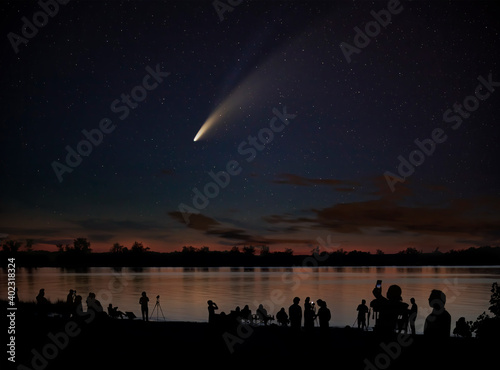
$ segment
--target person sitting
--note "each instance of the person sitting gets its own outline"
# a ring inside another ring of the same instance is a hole
[[[275,319],[267,313],[267,310],[262,306],[264,305],[260,304],[256,312],[256,320],[260,321],[264,323],[264,325],[267,325],[268,321]]]
[[[283,306],[277,314],[276,317],[278,324],[284,326],[288,326],[289,321],[288,316],[289,315],[285,312],[285,308]]]
[[[456,322],[456,326],[452,333],[458,336],[466,338],[471,338],[472,334],[471,329],[468,323],[466,322],[465,317],[460,317],[458,321]]]
[[[39,290],[39,293],[36,298],[37,306],[37,311],[40,315],[44,316],[48,314],[49,306],[49,302],[47,298],[45,298],[45,291],[43,288]]]
[[[108,307],[108,315],[112,318],[116,318],[121,317],[119,318],[123,319],[124,313],[120,311],[118,311],[118,307],[113,307],[111,303],[110,303]]]
[[[243,309],[242,309],[240,313],[242,320],[243,320],[247,323],[251,322],[252,317],[252,313],[248,305],[245,305]]]
[[[41,306],[46,305],[50,302],[45,297],[45,291],[43,288],[39,290],[39,293],[36,298],[37,304],[37,305]]]
[[[72,316],[75,317],[81,316],[83,313],[82,297],[81,295],[77,295],[76,297],[75,295],[74,308],[74,309],[72,313]]]

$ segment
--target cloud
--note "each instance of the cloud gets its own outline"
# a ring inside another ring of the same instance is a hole
[[[200,214],[192,214],[190,217],[190,223],[187,227],[204,232],[205,235],[214,236],[224,239],[218,243],[220,244],[227,245],[229,244],[223,240],[231,240],[231,245],[253,244],[256,245],[289,244],[295,244],[302,245],[316,243],[313,240],[296,238],[283,238],[279,236],[272,238],[252,233],[245,229],[234,227],[228,222],[222,223],[210,217]],[[171,217],[181,223],[185,224],[183,216],[181,212],[176,211],[168,213]]]
[[[189,224],[185,223],[183,212],[175,211],[167,213],[175,220],[186,225],[187,227],[202,231],[207,231],[216,226],[221,224],[214,219],[208,217],[201,214],[191,214],[189,217]]]
[[[334,188],[335,190],[347,192],[354,191],[356,187],[360,186],[359,182],[345,180],[331,179],[313,179],[289,173],[283,173],[279,175],[277,179],[272,182],[276,184],[281,184],[299,186],[329,186]]]
[[[144,222],[125,220],[99,219],[94,218],[89,219],[79,220],[71,220],[72,223],[86,230],[91,232],[96,231],[106,231],[110,232],[125,231],[144,231],[160,229],[161,225],[155,222],[147,221],[149,222]]]
[[[112,234],[89,234],[88,236],[90,240],[92,240],[98,242],[108,242],[114,239],[115,239],[116,236]]]
[[[500,198],[464,199],[456,199],[449,201],[447,206],[437,207],[408,205],[403,200],[399,201],[388,197],[382,197],[378,199],[347,203],[340,203],[321,209],[308,209],[310,216],[294,217],[290,214],[280,215],[274,214],[263,219],[271,224],[302,225],[302,228],[323,229],[338,233],[355,234],[363,234],[369,229],[378,229],[384,233],[391,233],[395,234],[406,232],[424,235],[437,235],[474,236],[486,240],[499,240],[500,220]]]

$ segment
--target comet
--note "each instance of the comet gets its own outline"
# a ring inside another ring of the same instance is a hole
[[[273,102],[278,103],[282,101],[284,97],[298,88],[297,81],[302,81],[300,88],[305,93],[311,90],[310,97],[314,92],[314,86],[305,77],[309,76],[308,55],[304,55],[297,59],[291,59],[287,56],[297,54],[297,50],[303,51],[310,43],[309,34],[305,32],[291,42],[278,47],[275,52],[262,62],[236,87],[230,93],[216,108],[208,117],[202,125],[194,138],[195,142],[207,137],[212,130],[222,122],[231,123],[238,119],[248,118],[252,112],[259,110]],[[304,74],[305,69],[308,73]]]
[[[229,94],[227,98],[210,114],[203,124],[194,138],[195,142],[206,136],[209,131],[223,120],[227,122],[240,118],[244,115],[246,111],[259,102],[263,101],[265,95],[265,78],[264,74],[260,69],[249,76]]]

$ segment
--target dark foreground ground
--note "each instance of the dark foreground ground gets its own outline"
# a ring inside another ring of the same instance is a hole
[[[46,318],[17,311],[15,326],[16,363],[7,361],[9,369],[66,369],[152,369],[208,367],[216,369],[237,368],[297,368],[372,369],[489,369],[494,363],[498,364],[500,341],[485,343],[475,339],[452,338],[435,343],[429,343],[421,336],[398,343],[397,338],[379,338],[372,332],[363,332],[348,328],[331,328],[325,333],[319,331],[294,333],[291,329],[276,326],[212,328],[207,323],[173,322],[143,322],[138,320],[80,317],[76,319]],[[2,350],[5,359],[10,355]],[[9,312],[4,305],[4,312]]]

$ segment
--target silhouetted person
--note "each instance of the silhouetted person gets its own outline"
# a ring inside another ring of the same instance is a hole
[[[66,299],[66,313],[69,317],[74,310],[74,297],[76,292],[71,289],[70,289]]]
[[[319,320],[319,325],[321,330],[324,331],[328,329],[329,327],[329,322],[331,318],[331,313],[327,306],[326,302],[320,299],[317,301],[319,308],[317,316]]]
[[[92,310],[96,313],[99,314],[103,312],[103,308],[101,304],[96,298],[96,297],[95,293],[90,292],[88,297],[87,298],[86,302],[87,306],[87,310]]]
[[[242,320],[241,313],[241,309],[238,305],[233,312],[232,310],[231,313],[231,317],[235,319],[239,322]]]
[[[314,308],[314,303],[311,303],[310,298],[311,297],[306,297],[304,304],[304,328],[308,330],[314,328],[315,313]]]
[[[37,306],[37,311],[42,315],[47,315],[49,302],[45,297],[45,292],[43,288],[41,289],[40,289],[39,293],[36,298]]]
[[[248,305],[245,305],[243,309],[241,311],[241,315],[242,319],[247,321],[251,320],[251,314],[252,316],[251,310],[250,310]]]
[[[208,320],[209,324],[215,324],[216,319],[216,315],[215,310],[218,310],[218,307],[216,303],[211,300],[208,300],[207,302],[208,306],[209,318]]]
[[[424,335],[429,338],[434,339],[440,339],[449,338],[451,327],[451,315],[445,310],[446,296],[441,290],[432,290],[428,300],[429,300],[429,305],[434,309],[426,318],[424,329]]]
[[[47,299],[45,297],[45,291],[43,288],[39,290],[39,293],[36,298],[37,305],[42,306],[44,306],[48,304],[49,303]]]
[[[366,318],[369,310],[367,306],[366,305],[366,300],[364,299],[363,298],[361,304],[358,305],[356,310],[358,311],[357,317],[358,325],[358,329],[366,330]]]
[[[66,303],[68,307],[72,307],[74,303],[74,296],[76,292],[71,289],[70,289],[68,294],[67,296]]]
[[[460,317],[458,321],[456,322],[456,326],[452,333],[458,336],[466,338],[470,338],[472,336],[471,331],[471,329],[469,325],[466,321],[464,317]]]
[[[301,298],[297,297],[296,296],[293,300],[293,304],[289,307],[289,316],[291,327],[296,330],[300,330],[301,326],[302,316],[302,309],[299,304]]]
[[[75,298],[74,304],[73,317],[82,315],[83,314],[82,297],[83,296],[77,295]]]
[[[418,313],[418,307],[415,301],[415,298],[411,298],[410,300],[411,306],[409,314],[409,323],[411,331],[412,336],[416,335],[415,323]]]
[[[262,304],[261,303],[258,307],[256,314],[257,314],[257,318],[258,320],[262,320],[264,323],[264,325],[267,325],[267,323],[271,318],[268,314],[267,310],[266,310]]]
[[[376,298],[376,302],[372,302],[374,307],[379,314],[375,328],[381,335],[390,335],[396,328],[398,321],[398,316],[407,314],[408,304],[402,302],[402,296],[401,298],[402,290],[398,285],[391,285],[387,291],[387,298],[383,297],[381,293],[381,288],[377,287],[373,289],[373,293]]]
[[[149,299],[147,296],[145,291],[143,291],[139,300],[139,304],[141,305],[141,312],[143,321],[149,321],[148,314],[148,305]]]
[[[277,314],[276,317],[278,324],[284,326],[288,326],[288,322],[289,322],[288,318],[288,314],[285,312],[285,308],[283,306]]]
[[[123,312],[119,311],[118,312],[118,307],[113,307],[111,303],[109,303],[108,308],[108,314],[111,318],[115,318],[119,317],[122,319],[125,314]]]

